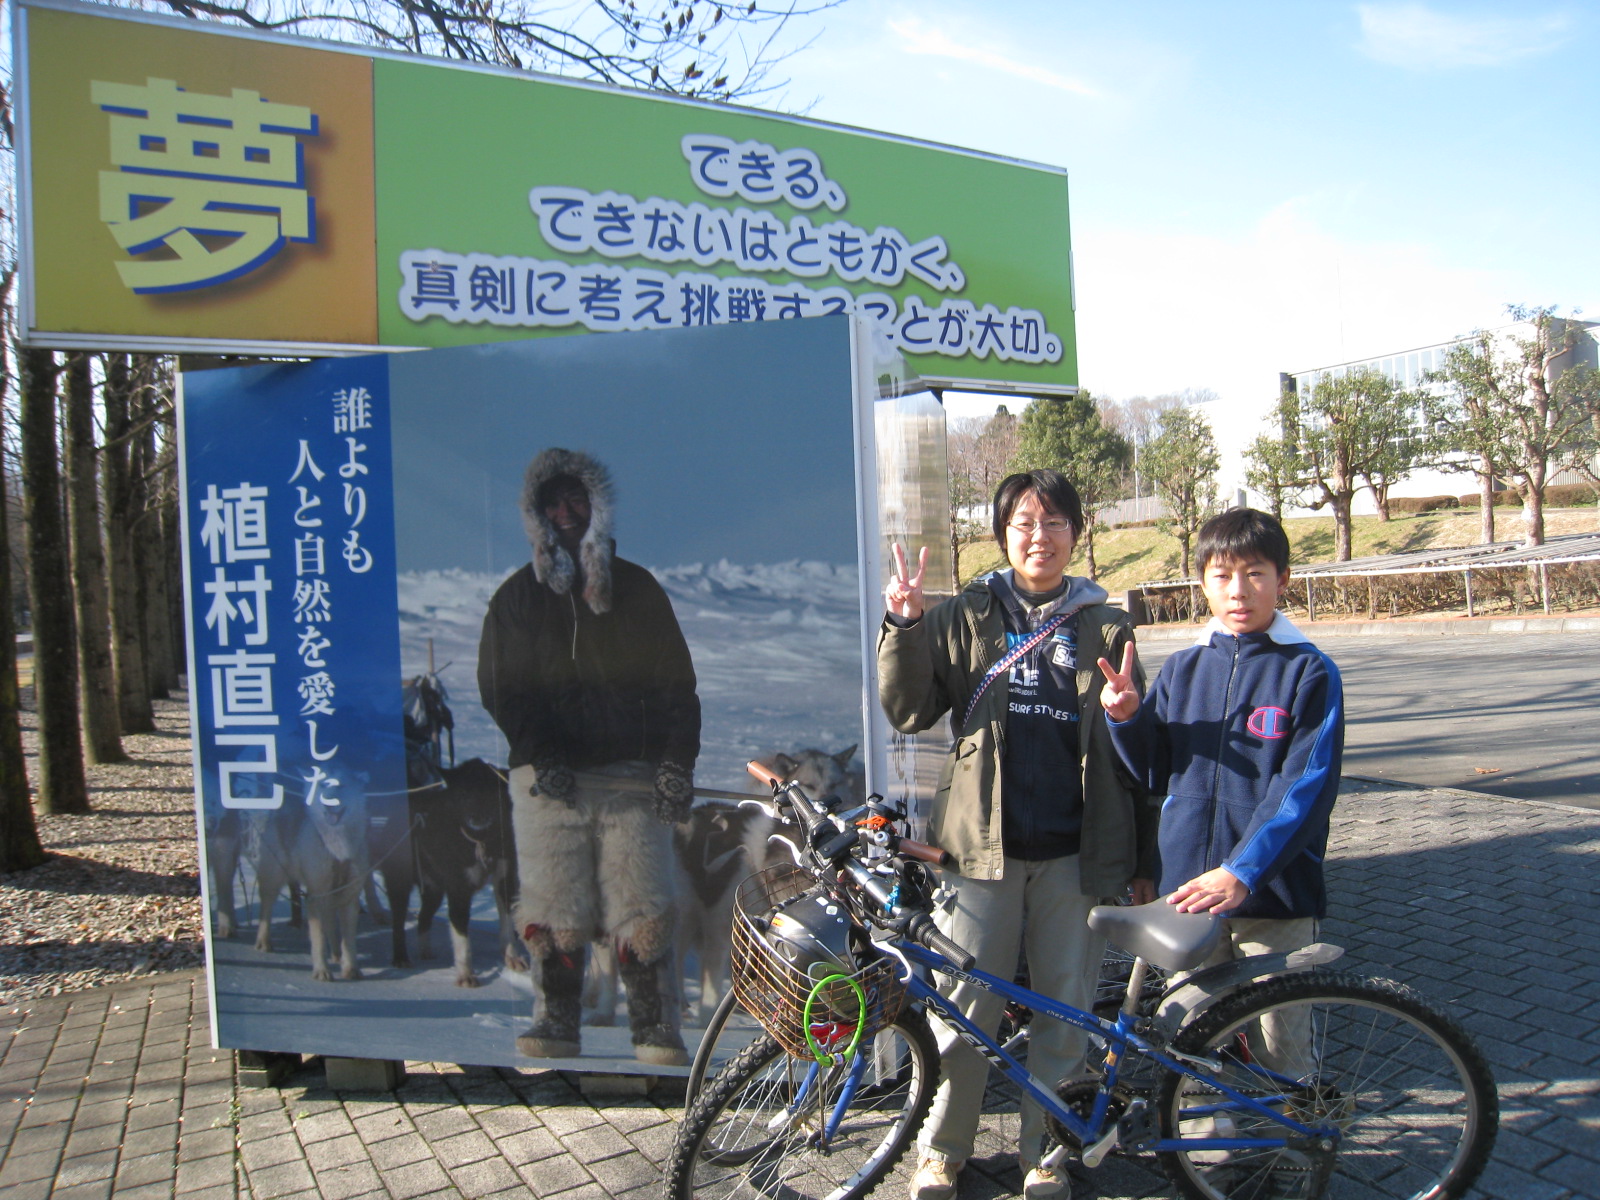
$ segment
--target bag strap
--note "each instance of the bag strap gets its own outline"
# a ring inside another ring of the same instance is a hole
[[[1026,639],[1015,646],[988,670],[970,699],[962,720],[963,728],[967,725],[981,698],[999,675],[1008,670],[1018,661],[1050,637],[1073,613],[1058,613]]]

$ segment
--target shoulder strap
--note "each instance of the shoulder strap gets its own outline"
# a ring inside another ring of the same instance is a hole
[[[1044,623],[1038,630],[1014,647],[988,670],[971,697],[962,719],[962,727],[966,726],[982,697],[996,678],[1043,642],[1073,614],[1069,613],[1059,613]]]

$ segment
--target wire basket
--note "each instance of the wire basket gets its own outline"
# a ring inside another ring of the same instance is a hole
[[[806,1058],[814,1057],[807,1038],[806,1007],[811,1000],[810,1033],[820,1050],[842,1050],[856,1039],[857,1024],[861,1022],[860,1039],[868,1038],[894,1022],[905,1005],[906,989],[893,958],[879,956],[847,977],[859,986],[865,1012],[854,987],[837,980],[817,990],[817,981],[775,952],[764,931],[773,910],[820,887],[815,877],[793,864],[779,864],[751,875],[740,884],[735,894],[731,957],[733,988],[737,1000],[789,1054]]]

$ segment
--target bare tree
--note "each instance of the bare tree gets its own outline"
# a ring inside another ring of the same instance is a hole
[[[781,91],[787,81],[773,78],[773,67],[809,43],[793,41],[790,25],[817,16],[842,0],[771,0],[767,4],[661,0],[660,6],[626,0],[365,0],[322,6],[303,0],[239,0],[234,4],[203,0],[159,0],[172,11],[188,17],[237,24],[264,31],[291,32],[412,53],[552,73],[718,101],[749,101]]]
[[[16,669],[16,629],[14,620],[9,479],[0,455],[0,872],[15,872],[41,864],[47,857],[39,839],[27,778],[19,724],[20,700]],[[0,429],[7,426],[5,396],[10,393],[13,380],[9,359],[3,352],[9,338],[0,347],[4,367],[0,367]],[[15,272],[7,271],[0,279],[0,318],[9,322],[10,298]]]
[[[123,729],[127,733],[154,731],[154,714],[144,656],[144,621],[137,555],[141,492],[135,477],[131,446],[138,432],[131,419],[133,380],[126,354],[109,354],[103,393],[107,441],[102,456],[107,541],[110,555],[110,582],[113,646]]]
[[[1145,449],[1158,434],[1162,414],[1185,406],[1183,397],[1176,394],[1163,394],[1155,397],[1135,396],[1123,401],[1100,398],[1097,402],[1103,421],[1127,440],[1131,449],[1128,471],[1128,493],[1134,497],[1152,494],[1152,486],[1147,474],[1141,470],[1140,461]]]
[[[36,703],[39,722],[38,806],[46,814],[89,811],[78,710],[76,656],[67,538],[63,517],[56,434],[57,366],[53,352],[27,348],[21,352],[20,423],[22,437],[24,496],[31,571]]]
[[[109,599],[100,518],[98,466],[93,405],[93,384],[90,357],[82,353],[71,353],[67,359],[65,378],[67,497],[71,530],[72,578],[76,601],[79,683],[85,750],[90,763],[125,762],[110,637]]]

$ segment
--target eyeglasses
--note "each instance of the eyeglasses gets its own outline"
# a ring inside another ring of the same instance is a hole
[[[1052,536],[1057,536],[1071,531],[1071,524],[1065,519],[1047,519],[1042,522],[1035,522],[1027,520],[1008,523],[1008,527],[1025,537],[1031,536],[1038,530],[1042,528],[1046,533]]]

